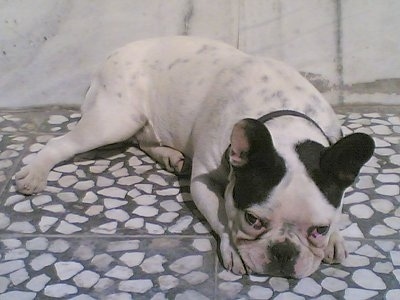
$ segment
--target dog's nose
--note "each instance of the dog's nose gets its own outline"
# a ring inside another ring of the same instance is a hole
[[[271,246],[269,250],[270,254],[272,260],[279,263],[279,264],[284,265],[289,263],[293,264],[295,260],[299,254],[299,252],[295,245],[291,242],[287,240],[283,241],[285,242],[277,243]]]

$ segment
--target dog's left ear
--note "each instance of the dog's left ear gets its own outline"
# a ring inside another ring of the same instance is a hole
[[[242,167],[254,163],[259,163],[260,159],[268,161],[273,165],[273,160],[271,157],[275,152],[271,135],[265,125],[257,120],[248,118],[249,119],[244,119],[235,124],[232,130],[231,139],[231,144],[229,152],[229,160],[232,166],[237,167]]]
[[[320,164],[321,169],[325,174],[329,174],[333,180],[343,187],[348,187],[353,183],[361,168],[371,157],[373,155],[375,144],[372,138],[366,134],[360,133],[354,133],[340,140],[332,146],[326,149],[322,154]]]

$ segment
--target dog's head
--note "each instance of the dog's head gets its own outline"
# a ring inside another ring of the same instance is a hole
[[[372,138],[367,135],[358,133],[347,136],[330,147],[326,147],[316,142],[308,140],[292,145],[292,151],[278,152],[274,145],[272,137],[264,124],[254,119],[244,119],[235,125],[232,132],[229,153],[231,168],[229,183],[225,191],[226,209],[233,240],[246,266],[251,272],[279,276],[299,278],[307,276],[316,270],[324,257],[324,252],[341,212],[341,200],[345,189],[352,184],[364,163],[373,155],[374,145]]]

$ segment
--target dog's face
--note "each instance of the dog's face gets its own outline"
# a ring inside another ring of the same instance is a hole
[[[293,146],[292,151],[284,157],[277,152],[273,144],[271,136],[264,124],[252,119],[245,119],[236,124],[232,132],[229,156],[231,167],[229,182],[225,192],[226,210],[233,241],[249,271],[255,273],[297,278],[301,278],[312,274],[320,265],[331,234],[334,230],[341,213],[341,201],[344,190],[353,182],[363,164],[373,155],[374,143],[370,137],[364,134],[354,134],[342,139],[334,145],[327,148],[313,141],[303,141]]]

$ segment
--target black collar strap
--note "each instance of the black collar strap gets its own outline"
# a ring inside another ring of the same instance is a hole
[[[319,125],[312,119],[308,116],[304,114],[297,111],[289,110],[277,110],[279,111],[274,111],[265,115],[264,115],[257,120],[261,122],[261,123],[265,123],[273,119],[278,118],[284,116],[290,116],[299,117],[305,119],[310,122],[317,128],[318,128],[328,141],[331,146],[332,142]]]

